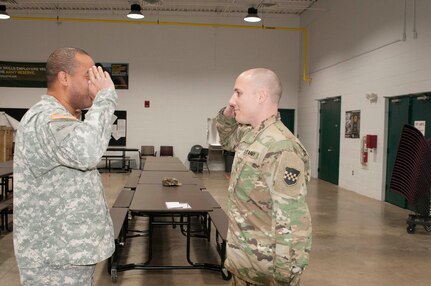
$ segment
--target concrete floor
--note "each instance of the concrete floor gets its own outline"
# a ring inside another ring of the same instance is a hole
[[[308,201],[313,221],[313,247],[310,264],[303,276],[301,285],[310,286],[354,286],[358,285],[423,286],[431,285],[428,273],[431,269],[431,233],[427,233],[422,227],[418,227],[415,234],[406,234],[406,221],[409,212],[392,205],[364,197],[325,182],[313,179],[309,185]],[[136,285],[228,285],[231,283],[222,279],[220,273],[206,270],[179,270],[153,271],[133,270],[120,273],[117,285],[131,286]],[[157,244],[154,251],[160,261],[179,264],[184,261],[185,239],[179,234],[179,230],[164,226],[155,232]],[[13,251],[12,234],[3,232],[0,236],[0,277],[1,285],[15,286],[20,285],[18,272]],[[204,184],[223,208],[227,205],[226,192],[228,181],[224,172],[198,174]],[[128,174],[104,173],[102,177],[105,186],[108,205],[112,205],[127,179]],[[217,257],[213,244],[201,239],[192,239],[192,258],[217,263]],[[123,261],[139,262],[144,260],[145,237],[131,238],[125,246]],[[114,285],[106,271],[106,262],[97,265],[94,285]],[[145,224],[145,219],[139,217],[134,223],[136,227]]]

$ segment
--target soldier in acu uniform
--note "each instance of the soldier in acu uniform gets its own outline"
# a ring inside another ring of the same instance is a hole
[[[48,91],[23,117],[19,126],[16,138],[14,165],[14,247],[22,285],[91,285],[96,263],[110,257],[114,250],[113,226],[105,200],[103,188],[96,166],[106,149],[111,135],[111,120],[117,104],[117,95],[109,74],[94,66],[94,62],[85,51],[74,48],[61,48],[54,51],[48,59],[46,67]],[[78,119],[81,109],[90,108],[83,122]]]
[[[307,189],[306,184],[310,179],[309,158],[306,150],[296,137],[283,125],[278,114],[278,105],[282,91],[280,82],[276,74],[267,69],[259,68],[243,72],[235,82],[234,93],[227,106],[220,111],[216,119],[223,149],[236,152],[228,192],[228,208],[229,224],[226,267],[233,275],[233,285],[299,285],[300,276],[308,264],[311,247],[311,219],[305,199]]]

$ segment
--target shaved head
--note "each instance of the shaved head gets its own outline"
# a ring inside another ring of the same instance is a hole
[[[242,72],[239,77],[244,77],[248,78],[253,85],[258,89],[263,88],[267,90],[271,97],[272,102],[278,104],[282,94],[282,88],[280,80],[276,74],[272,71],[268,69],[264,68],[255,68]]]

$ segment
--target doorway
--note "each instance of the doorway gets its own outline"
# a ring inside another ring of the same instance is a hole
[[[293,109],[278,109],[278,111],[279,111],[282,123],[294,134],[295,134],[294,128],[295,124],[295,110]]]
[[[421,94],[410,95],[392,98],[389,99],[388,128],[386,180],[385,191],[385,201],[403,208],[407,208],[407,201],[400,195],[389,191],[389,185],[397,152],[403,126],[406,124],[413,125],[420,123],[424,127],[423,131],[426,138],[431,139],[431,93],[419,93]]]
[[[339,164],[340,142],[340,132],[341,110],[341,97],[324,99],[320,101],[320,118],[319,141],[319,153],[318,174],[318,178],[331,183],[338,185],[339,177]]]

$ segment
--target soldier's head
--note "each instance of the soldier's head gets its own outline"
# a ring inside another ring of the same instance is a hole
[[[59,48],[52,52],[47,61],[46,66],[46,74],[48,89],[57,79],[58,74],[63,71],[69,74],[73,74],[78,66],[79,64],[75,58],[78,53],[88,56],[88,53],[81,49],[77,48],[67,47]]]
[[[91,106],[95,95],[91,95],[89,91],[89,78],[88,71],[90,67],[94,65],[94,62],[87,52],[78,48],[65,47],[56,49],[48,58],[46,66],[46,73],[48,89],[48,94],[57,98],[66,107],[77,109],[87,108]]]
[[[277,75],[271,70],[264,68],[256,68],[245,71],[239,75],[235,82],[234,91],[229,103],[235,109],[235,119],[239,122],[245,124],[250,124],[254,127],[256,127],[264,120],[278,112],[278,105],[281,97],[282,91],[281,83]]]

